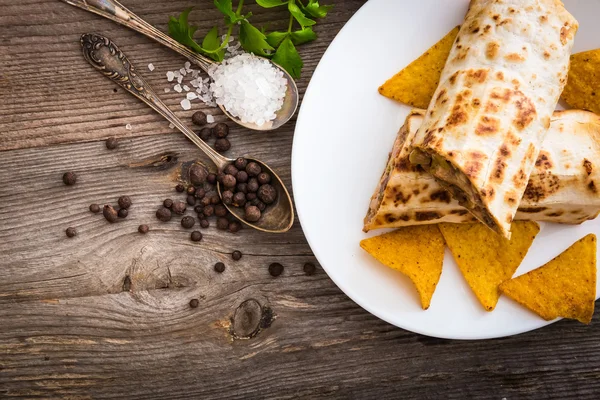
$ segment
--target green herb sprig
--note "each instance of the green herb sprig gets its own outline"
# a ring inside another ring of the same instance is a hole
[[[182,44],[197,52],[205,55],[216,61],[222,61],[234,28],[238,27],[238,35],[241,46],[244,50],[270,59],[281,66],[295,78],[299,78],[303,64],[302,60],[295,46],[314,41],[318,37],[311,27],[316,24],[316,19],[325,17],[332,6],[328,5],[320,5],[317,0],[256,0],[257,4],[264,8],[282,7],[286,6],[290,14],[288,27],[287,31],[277,31],[267,32],[263,29],[259,29],[250,23],[249,19],[253,13],[242,14],[244,0],[240,0],[234,12],[232,0],[213,0],[215,6],[223,14],[227,31],[223,40],[220,40],[219,29],[216,25],[204,36],[201,46],[193,37],[198,27],[188,24],[188,18],[192,8],[185,9],[177,18],[171,16],[168,23],[169,35]]]

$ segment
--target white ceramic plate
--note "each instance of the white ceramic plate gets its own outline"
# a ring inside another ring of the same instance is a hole
[[[292,159],[292,179],[298,215],[309,243],[320,263],[336,284],[351,298],[368,311],[394,325],[418,333],[442,338],[479,339],[514,335],[550,324],[503,296],[492,313],[484,311],[463,278],[447,249],[442,275],[428,311],[421,310],[417,294],[408,278],[378,263],[359,247],[360,239],[383,233],[379,230],[366,235],[362,231],[362,223],[369,201],[383,169],[397,131],[410,108],[380,96],[377,91],[379,85],[422,53],[462,21],[468,5],[468,0],[422,0],[416,1],[370,0],[349,21],[333,41],[317,68],[305,95],[296,126]],[[577,226],[542,224],[542,228],[516,275],[529,271],[550,260],[588,232],[600,234],[600,219]],[[574,52],[600,47],[600,28],[596,20],[600,12],[600,1],[580,0],[565,0],[566,8],[579,20],[580,26],[575,43]]]

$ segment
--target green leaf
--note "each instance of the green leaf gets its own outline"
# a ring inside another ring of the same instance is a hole
[[[286,0],[285,1],[281,0],[256,0],[257,4],[264,8],[270,8],[278,6],[284,5],[289,2]]]
[[[291,40],[288,36],[280,45],[274,55],[271,61],[273,61],[281,66],[294,78],[299,79],[303,63],[299,55]]]
[[[291,38],[294,45],[299,45],[315,40],[317,37],[316,33],[312,29],[311,27],[307,27],[303,29],[291,32]]]
[[[290,34],[287,32],[274,31],[266,35],[266,39],[269,44],[270,45],[275,48],[279,46],[284,39]]]
[[[304,7],[302,7],[303,11],[308,14],[316,18],[322,18],[326,16],[328,12],[333,6],[331,5],[326,5],[320,6],[318,0],[309,0],[308,4]]]
[[[215,25],[206,35],[202,43],[203,52],[212,58],[216,61],[222,61],[224,56],[224,49],[220,48],[221,44],[218,34],[218,29]]]
[[[232,0],[213,0],[214,4],[221,13],[225,15],[227,23],[234,24],[244,18],[240,17],[233,11]]]
[[[188,25],[188,16],[192,9],[191,7],[182,12],[178,18],[171,16],[168,23],[168,33],[173,39],[197,52],[201,52],[202,50],[201,46],[193,40],[193,36],[198,27]]]
[[[245,51],[254,53],[255,55],[266,56],[271,54],[266,52],[275,49],[267,42],[266,37],[262,32],[247,21],[243,20],[240,25],[239,36],[239,40]]]
[[[306,17],[300,8],[296,5],[294,0],[290,0],[288,4],[288,9],[289,11],[300,25],[303,28],[314,25],[316,21]]]

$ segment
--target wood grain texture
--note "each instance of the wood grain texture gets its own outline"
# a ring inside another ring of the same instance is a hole
[[[153,214],[164,198],[182,198],[172,189],[179,180],[182,166],[195,160],[207,162],[187,140],[142,103],[118,89],[84,62],[77,41],[82,32],[97,31],[113,39],[159,91],[166,86],[165,72],[181,67],[185,59],[126,29],[55,0],[0,0],[0,205],[0,398],[130,398],[134,399],[367,398],[521,399],[568,398],[597,399],[600,392],[600,336],[598,315],[589,328],[566,320],[527,334],[497,340],[469,342],[432,339],[398,329],[370,315],[345,296],[318,266],[314,276],[306,276],[301,269],[305,262],[316,262],[297,222],[286,235],[269,235],[246,229],[234,235],[208,228],[202,241],[194,244],[175,218],[168,223],[158,223]],[[272,165],[290,188],[290,159],[294,121],[274,133],[253,133],[233,127],[229,155],[252,154]],[[341,27],[364,2],[360,0],[338,0],[331,14],[316,27],[320,39],[300,48],[306,66],[298,85],[302,93],[324,50]],[[191,4],[185,1],[123,0],[128,7],[164,31],[167,19]],[[112,225],[87,210],[90,203],[113,203],[122,194],[130,195],[134,203],[127,219]],[[191,18],[204,32],[220,19],[209,0],[197,0]],[[286,25],[285,14],[273,9],[256,13],[256,22]],[[186,121],[199,107],[182,112],[178,104],[181,96],[171,92],[161,96]],[[60,176],[69,169],[80,176],[75,187],[63,186]],[[277,279],[268,274],[268,264],[280,261],[286,269]],[[119,147],[109,152],[102,141],[111,135],[119,138]],[[79,235],[68,240],[63,232],[67,226],[76,226]],[[152,230],[146,235],[137,234],[137,225],[148,222]],[[220,260],[226,264],[225,272],[217,275],[212,266]],[[236,249],[243,252],[242,259],[234,262],[229,254]],[[153,73],[144,70],[150,61],[157,67]],[[216,110],[209,110],[220,122],[224,117]],[[193,298],[200,300],[197,309],[188,305]]]

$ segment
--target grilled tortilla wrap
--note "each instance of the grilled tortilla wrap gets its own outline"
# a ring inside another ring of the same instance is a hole
[[[590,112],[579,110],[555,111],[548,132],[516,215],[516,220],[530,220],[577,224],[596,217],[600,211],[600,117]],[[420,167],[409,163],[410,143],[423,121],[425,110],[413,110],[408,116],[397,137],[384,173],[372,198],[368,213],[364,221],[364,231],[376,229],[445,222],[457,223],[474,222],[476,218],[464,208],[429,174]]]
[[[517,210],[518,202],[509,199],[520,199],[524,193],[560,94],[566,82],[571,49],[578,24],[558,0],[472,0],[468,11],[441,75],[440,83],[430,103],[423,123],[415,137],[411,161],[420,164],[429,172],[465,207],[477,218],[497,232],[509,238],[511,223]]]

